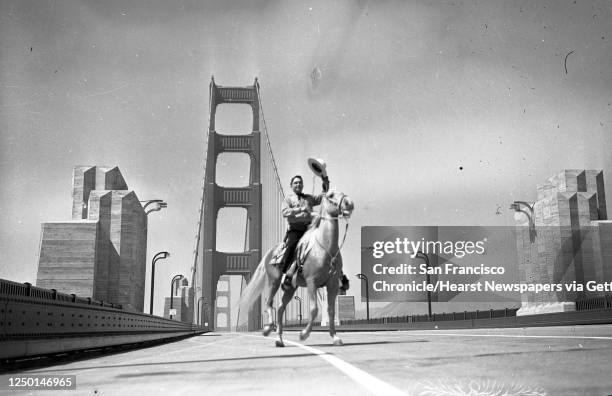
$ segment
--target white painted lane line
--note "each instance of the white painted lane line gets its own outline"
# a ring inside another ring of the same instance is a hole
[[[407,395],[403,391],[348,363],[335,356],[326,353],[317,349],[296,342],[284,340],[284,342],[297,346],[320,357],[338,369],[371,392],[376,395]]]
[[[383,381],[343,360],[335,356],[326,353],[315,348],[311,347],[292,341],[284,340],[284,342],[298,347],[308,352],[318,356],[335,367],[343,373],[375,395],[387,396],[389,395],[406,396],[407,394],[394,386]],[[259,338],[264,338],[263,336],[251,335],[246,335],[249,336]]]

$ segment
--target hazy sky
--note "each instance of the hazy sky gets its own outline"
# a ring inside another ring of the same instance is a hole
[[[306,191],[313,185],[305,160],[312,155],[327,160],[332,185],[350,195],[357,202],[343,254],[348,274],[359,272],[360,226],[374,225],[511,225],[514,217],[508,207],[513,200],[535,201],[537,184],[566,168],[604,169],[610,204],[612,195],[612,2],[579,0],[469,1],[48,1],[0,0],[0,208],[2,212],[0,277],[22,282],[35,282],[41,222],[70,220],[72,169],[75,165],[117,165],[140,199],[164,198],[169,208],[149,215],[148,257],[163,249],[173,254],[157,267],[156,279],[170,279],[175,273],[189,274],[200,199],[205,136],[208,122],[208,85],[212,74],[219,85],[249,85],[258,76],[266,121],[283,184],[296,172],[306,175]],[[216,128],[222,133],[244,129],[231,112]],[[235,177],[230,155],[225,170],[229,178]],[[161,314],[162,293],[155,300]],[[359,294],[356,280],[350,293]]]

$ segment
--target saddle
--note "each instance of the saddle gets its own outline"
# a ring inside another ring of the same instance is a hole
[[[294,259],[293,261],[287,270],[286,274],[291,277],[293,288],[297,288],[298,277],[301,276],[303,265],[309,253],[316,242],[315,237],[315,233],[309,230],[302,236],[295,249]],[[286,247],[284,243],[282,243],[275,252],[272,262],[278,261],[278,263],[273,265],[279,265]],[[279,259],[275,260],[277,253],[280,253]]]
[[[301,267],[312,247],[316,243],[313,232],[307,231],[302,237],[298,243],[295,249],[295,259],[290,268],[292,270],[296,262]],[[283,242],[276,247],[270,260],[270,264],[274,266],[280,266],[282,263],[282,259],[288,246]]]
[[[270,261],[270,264],[274,266],[280,267],[282,260],[283,257],[287,248],[287,246],[285,242],[283,242],[278,245],[277,246],[274,251],[272,257]]]

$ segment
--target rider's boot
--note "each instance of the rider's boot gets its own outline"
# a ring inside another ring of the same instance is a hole
[[[289,268],[285,274],[282,282],[281,285],[282,290],[287,291],[293,288],[292,282],[293,274],[292,268]]]

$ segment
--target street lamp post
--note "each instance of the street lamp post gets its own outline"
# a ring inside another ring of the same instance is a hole
[[[147,215],[152,212],[155,211],[159,211],[163,208],[167,208],[167,204],[164,200],[160,199],[153,199],[151,200],[147,200],[139,201],[140,203],[144,202],[143,209]],[[154,205],[149,209],[147,211],[147,207],[151,205]]]
[[[535,217],[533,205],[529,204],[528,202],[522,201],[515,201],[510,205],[510,209],[512,209],[516,212],[524,213],[527,217],[529,222],[529,230],[530,242],[534,244],[537,233],[534,221]],[[520,206],[527,207],[528,211],[526,211]]]
[[[208,302],[204,302],[202,309],[203,308],[202,316],[203,314],[202,321],[203,325],[206,327],[210,326],[209,325],[209,320],[207,308],[208,308]]]
[[[426,263],[427,272],[426,273],[427,292],[428,308],[428,317],[430,321],[432,316],[431,299],[431,293],[429,285],[430,285],[430,274],[429,272],[430,264],[428,255],[420,251],[418,251],[415,257],[424,259]]]
[[[356,277],[364,281],[365,281],[366,299],[366,305],[367,323],[371,322],[370,321],[369,304],[369,284],[367,276],[363,274],[359,273],[360,274],[356,274]]]
[[[151,285],[150,290],[150,313],[152,316],[153,312],[154,289],[154,287],[155,265],[157,260],[162,259],[164,259],[170,256],[170,252],[160,252],[155,255],[152,261]]]
[[[167,203],[160,199],[155,199],[151,200],[147,200],[139,201],[141,203],[145,203],[143,206],[143,210],[147,218],[147,222],[144,224],[148,224],[148,214],[154,211],[158,211],[162,209],[167,207]],[[152,261],[151,289],[150,294],[150,314],[153,315],[153,299],[154,283],[155,263],[157,259],[163,259],[168,257],[171,255],[167,252],[160,252],[155,255]],[[144,230],[145,234],[145,245],[146,247],[147,230],[148,226],[145,226]],[[147,211],[147,207],[152,204],[155,206],[148,210]],[[145,262],[146,260],[146,251],[145,253]],[[162,255],[159,258],[158,255]]]
[[[297,295],[293,298],[298,301],[299,301],[299,315],[298,313],[299,319],[299,325],[303,324],[302,323],[302,299],[298,296]]]
[[[198,310],[197,315],[197,322],[195,322],[199,325],[201,325],[200,320],[200,314],[201,310],[200,306],[200,302],[204,300],[204,297],[202,296],[200,297],[199,297],[197,306]]]
[[[184,275],[180,274],[182,275],[175,275],[172,279],[171,283],[170,300],[170,314],[169,316],[171,320],[172,318],[172,314],[174,294],[174,282],[177,281],[183,280],[183,285],[185,286],[187,281],[184,276]]]

